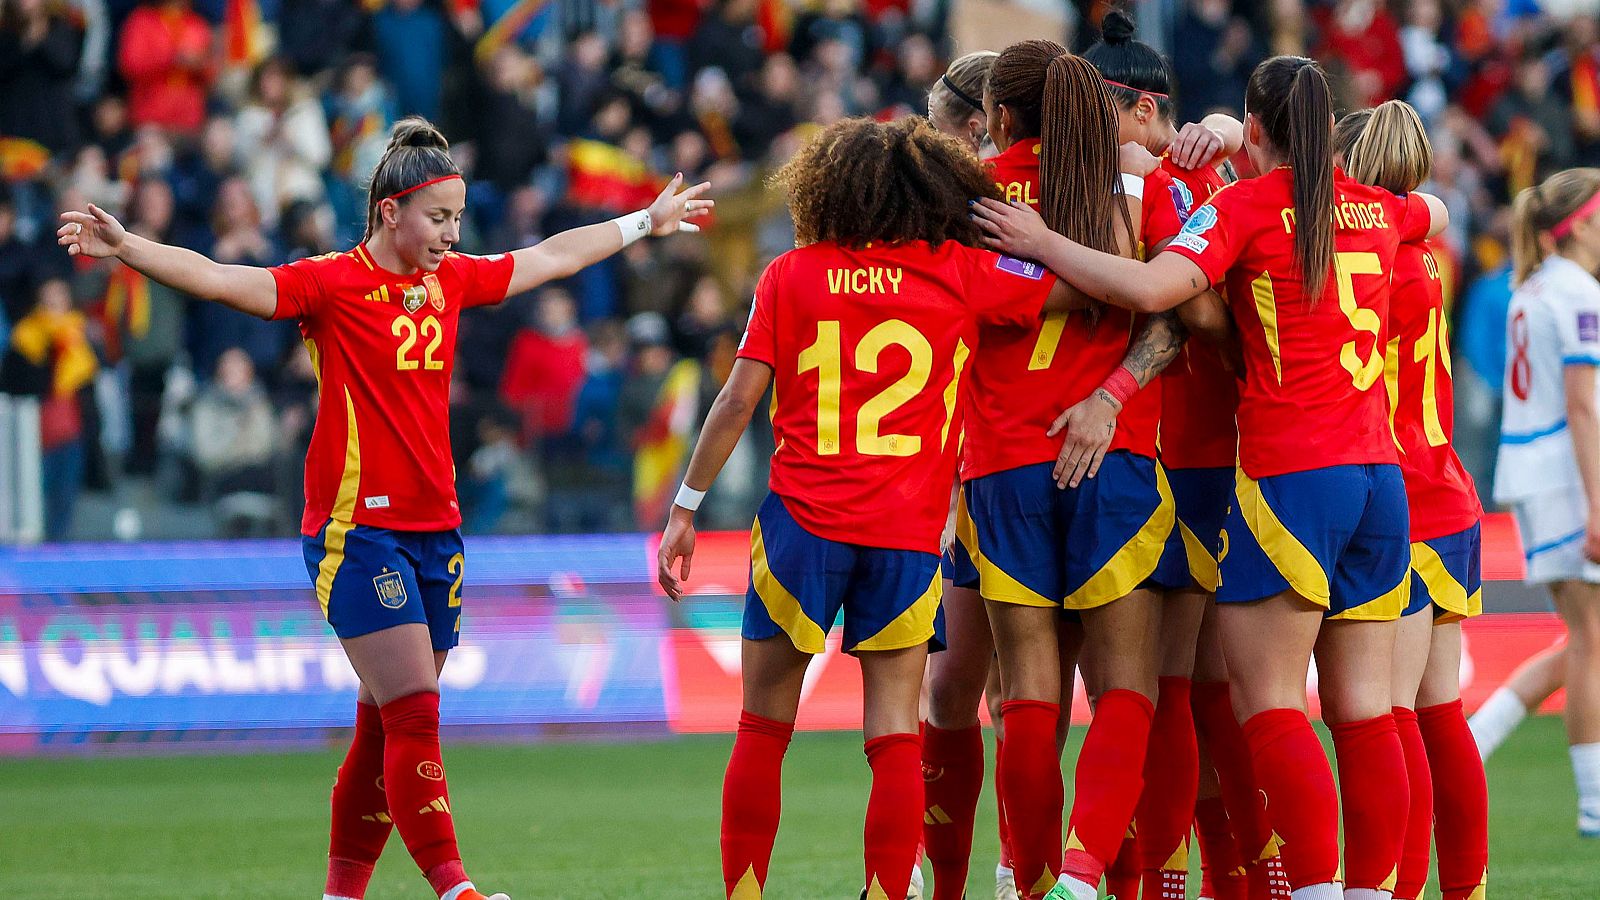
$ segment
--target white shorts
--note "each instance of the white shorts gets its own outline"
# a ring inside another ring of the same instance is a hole
[[[1586,503],[1581,487],[1544,493],[1516,502],[1512,508],[1521,532],[1527,566],[1526,582],[1536,584],[1573,580],[1600,584],[1600,565],[1587,560],[1582,553],[1586,527]]]

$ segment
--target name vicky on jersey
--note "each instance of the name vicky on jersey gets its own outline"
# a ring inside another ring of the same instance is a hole
[[[830,294],[883,294],[888,293],[899,294],[904,270],[899,267],[886,267],[870,266],[855,268],[831,268],[827,270],[828,289]]]

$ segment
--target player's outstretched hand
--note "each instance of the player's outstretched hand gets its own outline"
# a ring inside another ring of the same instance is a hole
[[[991,249],[1023,259],[1038,259],[1045,236],[1050,232],[1042,217],[1032,207],[1019,201],[1004,203],[988,198],[982,198],[970,203],[971,215],[984,232],[986,245]]]
[[[1169,156],[1178,167],[1185,170],[1194,170],[1213,163],[1217,156],[1225,149],[1226,145],[1223,135],[1219,132],[1200,123],[1192,122],[1184,125],[1168,149]]]
[[[696,533],[691,512],[675,505],[672,509],[658,551],[658,580],[665,593],[675,602],[681,600],[684,593],[683,583],[689,579],[696,541]],[[678,575],[674,576],[672,569],[675,562],[681,561]]]
[[[678,192],[684,177],[681,172],[676,174],[648,208],[653,226],[652,235],[659,237],[678,231],[699,232],[699,226],[687,220],[704,216],[714,207],[716,201],[709,199],[698,199],[711,188],[710,182],[703,182]]]
[[[65,223],[57,230],[58,244],[67,248],[70,255],[82,255],[94,258],[105,258],[115,256],[119,253],[127,236],[126,230],[113,216],[93,204],[88,204],[86,212],[74,211],[63,212],[60,217]]]
[[[1053,471],[1053,476],[1059,488],[1077,487],[1085,477],[1095,478],[1114,435],[1120,404],[1102,388],[1058,416],[1047,433],[1053,437],[1065,432],[1065,437]]]

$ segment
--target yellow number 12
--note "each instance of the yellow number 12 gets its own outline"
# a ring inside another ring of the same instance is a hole
[[[926,337],[905,321],[896,319],[881,322],[864,335],[854,351],[854,369],[867,374],[877,374],[882,353],[893,345],[905,349],[910,357],[909,371],[860,406],[856,425],[856,452],[863,455],[903,457],[917,454],[923,445],[921,435],[880,434],[881,420],[923,391],[932,372],[933,350]],[[799,353],[797,374],[818,371],[817,416],[817,453],[822,456],[840,453],[840,412],[843,372],[840,321],[818,321],[816,341]],[[949,420],[953,416],[956,385],[967,356],[964,343],[958,346],[952,383],[946,392],[947,419],[943,439],[948,437]]]

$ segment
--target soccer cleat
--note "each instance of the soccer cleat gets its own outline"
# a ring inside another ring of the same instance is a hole
[[[1045,896],[1044,900],[1098,900],[1098,889],[1066,874],[1062,874],[1056,884]],[[1114,900],[1113,897],[1106,900]]]
[[[996,877],[995,900],[1020,900],[1016,887],[1013,872],[1009,869],[997,869]]]
[[[1600,839],[1600,815],[1596,815],[1580,812],[1577,822],[1578,835],[1582,838],[1591,839]]]

